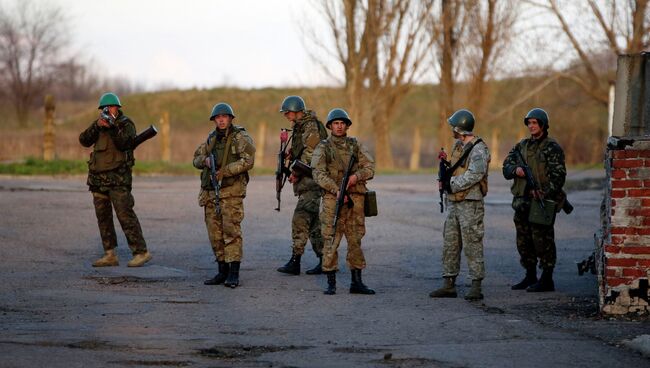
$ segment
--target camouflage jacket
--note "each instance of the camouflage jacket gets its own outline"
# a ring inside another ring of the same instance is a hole
[[[94,150],[91,154],[90,160],[88,161],[89,167],[87,182],[89,190],[103,192],[115,187],[125,187],[130,189],[132,184],[132,167],[135,162],[133,154],[133,147],[137,133],[135,125],[120,109],[115,121],[115,126],[110,128],[105,128],[98,126],[97,120],[93,121],[88,128],[81,133],[79,137],[79,142],[85,147],[90,147],[96,144],[100,137],[100,133],[108,134],[109,138],[117,149],[125,154],[125,162],[116,168],[106,171],[96,172],[91,169],[95,153]]]
[[[352,168],[352,174],[357,175],[358,181],[356,185],[350,188],[350,193],[363,193],[367,192],[366,183],[374,177],[375,169],[375,164],[374,160],[364,145],[358,142],[355,138],[330,136],[329,138],[320,142],[314,151],[312,158],[311,165],[313,168],[313,176],[316,183],[326,192],[335,195],[338,191],[348,165],[352,153],[358,157]]]
[[[304,116],[293,124],[293,136],[291,148],[292,159],[297,159],[309,165],[311,161],[314,150],[320,141],[327,138],[327,133],[324,126],[317,118],[315,113],[310,110],[306,110]],[[321,189],[312,178],[306,177],[301,177],[293,186],[294,194],[297,195],[307,191],[316,191]]]
[[[554,200],[559,200],[563,197],[562,188],[565,182],[566,176],[565,158],[563,150],[557,142],[545,134],[539,139],[526,138],[516,144],[506,157],[503,163],[503,175],[507,180],[514,179],[511,189],[513,196],[513,208],[517,201],[530,201],[530,191],[533,188],[527,188],[526,179],[516,176],[515,171],[517,167],[521,167],[522,164],[516,151],[519,151],[525,159],[527,164],[531,169],[533,176],[544,193],[546,198]]]
[[[487,180],[489,165],[491,158],[487,145],[483,141],[477,142],[480,138],[476,136],[470,142],[463,144],[461,140],[457,140],[452,150],[451,163],[455,165],[455,160],[461,157],[465,150],[469,148],[471,143],[475,143],[464,164],[456,170],[450,180],[451,191],[454,195],[464,191],[462,199],[468,200],[482,200],[484,196],[480,184],[482,180]]]
[[[204,182],[207,176],[209,182],[210,170],[205,164],[205,160],[211,152],[216,154],[215,148],[219,142],[217,142],[218,139],[227,140],[228,135],[232,133],[232,137],[229,150],[229,158],[224,167],[217,166],[222,176],[220,198],[235,197],[245,197],[246,193],[246,187],[249,180],[248,171],[252,169],[254,165],[255,146],[252,139],[242,126],[231,125],[227,136],[219,137],[214,130],[209,136],[206,142],[200,144],[195,151],[193,159],[193,166],[198,169],[202,170],[202,181],[201,190],[199,196],[199,203],[202,207],[210,200],[214,201],[216,197],[214,190],[208,184]],[[217,165],[221,165],[221,158],[216,155]]]

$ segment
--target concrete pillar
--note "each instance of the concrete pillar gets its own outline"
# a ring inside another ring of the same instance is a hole
[[[612,132],[612,136],[623,136],[630,137],[650,135],[650,53],[642,53],[631,55],[619,55],[616,80]]]

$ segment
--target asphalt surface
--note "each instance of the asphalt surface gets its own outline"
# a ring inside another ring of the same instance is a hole
[[[95,269],[90,265],[102,252],[91,198],[83,177],[53,178],[0,177],[0,350],[0,367],[172,366],[177,367],[544,367],[648,367],[650,363],[629,340],[642,341],[650,332],[650,324],[645,317],[610,319],[598,314],[596,276],[577,276],[575,262],[588,257],[594,247],[593,233],[599,227],[600,171],[570,173],[573,191],[568,194],[576,210],[572,215],[559,214],[556,226],[558,257],[555,279],[557,292],[536,294],[509,290],[523,275],[516,253],[508,184],[496,173],[491,174],[486,207],[485,259],[487,274],[484,284],[485,301],[470,303],[461,298],[468,289],[467,268],[463,258],[458,299],[430,299],[427,294],[442,283],[441,272],[442,228],[445,215],[440,213],[432,176],[379,176],[368,185],[378,193],[379,216],[367,219],[367,234],[363,242],[368,267],[362,275],[366,284],[378,292],[373,297],[348,294],[349,272],[344,266],[338,276],[338,295],[324,296],[325,276],[288,276],[274,271],[290,257],[290,218],[296,200],[287,186],[283,193],[282,211],[277,214],[273,177],[253,177],[245,203],[244,252],[239,289],[202,285],[203,280],[214,275],[215,269],[197,196],[199,183],[197,177],[135,177],[136,207],[153,260],[143,268],[126,268],[130,255],[118,224],[120,267]],[[309,247],[303,259],[303,271],[317,262]],[[345,244],[341,244],[340,257],[344,265]]]

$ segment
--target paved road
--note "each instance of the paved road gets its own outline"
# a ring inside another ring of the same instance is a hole
[[[121,231],[118,251],[121,267],[94,270],[89,264],[102,253],[92,203],[82,178],[0,178],[0,278],[0,367],[174,366],[251,367],[576,367],[650,366],[650,360],[621,343],[650,331],[647,320],[610,320],[597,316],[595,276],[577,276],[575,262],[588,256],[593,248],[593,233],[598,226],[599,190],[572,191],[569,196],[576,208],[572,216],[559,215],[557,226],[558,263],[556,277],[557,293],[534,294],[510,291],[509,286],[522,276],[514,245],[514,232],[508,185],[494,173],[486,207],[486,299],[481,303],[469,303],[462,299],[432,300],[427,294],[441,283],[442,218],[430,176],[381,176],[369,185],[378,192],[380,216],[367,220],[367,235],[363,243],[368,264],[363,280],[378,292],[375,296],[354,296],[345,292],[350,273],[344,268],[339,275],[339,295],[323,296],[324,276],[287,276],[274,271],[290,256],[290,215],[296,199],[285,189],[281,214],[276,213],[272,177],[253,177],[245,203],[246,217],[243,224],[245,245],[240,288],[204,287],[202,280],[213,275],[215,269],[197,198],[197,177],[136,177],[134,190],[136,205],[154,261],[139,270],[126,268],[129,253]],[[468,290],[465,264],[459,279],[461,295]],[[315,256],[309,252],[303,259],[303,269],[314,265]],[[585,173],[575,173],[572,177],[583,179]]]

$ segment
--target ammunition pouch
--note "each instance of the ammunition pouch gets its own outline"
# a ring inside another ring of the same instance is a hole
[[[364,194],[364,213],[365,217],[370,217],[377,216],[378,214],[378,210],[376,196],[376,192],[372,191],[366,191]]]
[[[295,160],[294,160],[290,167],[291,172],[293,172],[295,176],[302,177],[307,177],[312,178],[312,168],[307,164],[297,159]]]
[[[533,200],[530,206],[528,216],[528,220],[530,223],[547,226],[553,226],[555,221],[556,209],[558,207],[556,202],[551,200],[547,199],[543,200],[544,208],[542,208],[538,200]]]

